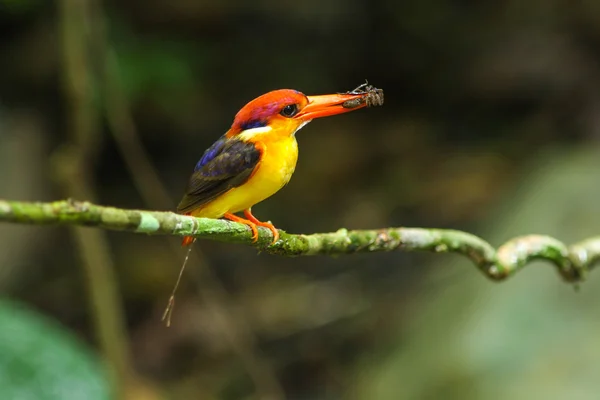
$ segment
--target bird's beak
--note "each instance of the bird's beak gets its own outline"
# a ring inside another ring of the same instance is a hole
[[[359,94],[334,94],[326,95],[308,96],[308,104],[294,117],[304,121],[308,121],[317,118],[335,115],[355,110],[366,106],[365,97],[368,95],[365,93],[361,93]]]

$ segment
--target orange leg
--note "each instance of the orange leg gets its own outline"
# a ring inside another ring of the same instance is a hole
[[[223,217],[232,221],[241,223],[249,226],[252,231],[252,239],[255,243],[258,239],[258,231],[257,227],[259,226],[268,228],[272,232],[273,236],[273,240],[272,244],[276,243],[279,238],[279,234],[278,230],[274,226],[274,225],[268,222],[262,222],[252,215],[250,208],[243,212],[247,219],[243,218],[231,213],[226,213]]]
[[[272,232],[273,238],[272,244],[275,244],[279,239],[279,233],[277,229],[272,223],[268,222],[262,222],[257,219],[252,213],[250,208],[249,208],[244,211],[244,215],[252,222],[258,226],[260,226],[264,227],[268,229]]]

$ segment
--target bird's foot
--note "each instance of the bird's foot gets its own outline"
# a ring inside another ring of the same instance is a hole
[[[257,242],[258,238],[258,226],[267,228],[271,231],[273,236],[273,240],[271,244],[275,244],[279,239],[279,233],[277,229],[272,223],[259,221],[256,217],[254,217],[249,209],[244,211],[244,215],[245,215],[247,219],[243,218],[231,213],[226,213],[223,217],[232,221],[241,223],[248,226],[252,232],[252,239],[253,243]]]
[[[257,226],[261,226],[266,228],[270,230],[273,236],[273,240],[271,244],[275,244],[279,239],[279,233],[276,227],[270,222],[264,222],[260,221],[254,216],[253,215],[250,208],[246,210],[245,209],[244,214],[248,220],[255,224]],[[256,232],[256,239],[258,239],[258,232]]]

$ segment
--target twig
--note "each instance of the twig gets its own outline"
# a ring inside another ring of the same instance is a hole
[[[474,235],[462,231],[418,228],[389,228],[377,230],[358,230],[350,231],[343,229],[330,233],[318,233],[307,235],[294,235],[280,231],[280,240],[273,245],[269,245],[272,239],[269,231],[261,228],[259,238],[255,246],[268,253],[289,256],[314,255],[335,255],[396,250],[413,251],[451,252],[461,254],[472,260],[481,272],[493,280],[502,280],[514,274],[532,260],[543,259],[552,262],[566,282],[579,282],[584,280],[586,275],[600,260],[600,236],[590,238],[569,247],[552,237],[540,235],[529,235],[510,240],[496,251],[488,242]],[[247,226],[230,221],[191,217],[168,212],[131,210],[99,206],[88,202],[60,201],[49,203],[32,203],[0,200],[0,221],[35,224],[64,224],[89,226],[140,233],[186,236],[252,245],[251,232]]]
[[[99,117],[93,103],[93,76],[90,57],[91,35],[94,20],[87,3],[76,0],[61,0],[60,5],[59,23],[62,30],[63,72],[63,84],[68,113],[67,117],[69,141],[63,148],[59,149],[53,159],[57,177],[68,195],[92,199],[96,197],[93,181],[93,166],[101,139],[97,127]],[[101,231],[85,229],[74,226],[72,232],[85,273],[89,296],[91,314],[101,350],[110,366],[116,398],[124,399],[133,375],[125,325],[108,242],[105,234]]]

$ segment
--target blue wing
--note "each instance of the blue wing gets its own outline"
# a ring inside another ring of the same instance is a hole
[[[249,179],[260,160],[261,151],[253,144],[234,139],[229,139],[222,137],[209,148],[205,152],[197,164],[191,177],[186,192],[177,209],[178,213],[187,213],[204,205],[231,189],[241,185]]]

